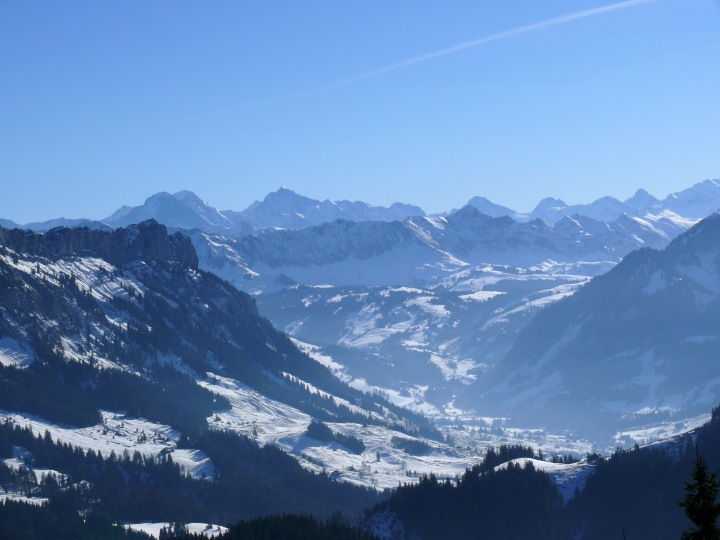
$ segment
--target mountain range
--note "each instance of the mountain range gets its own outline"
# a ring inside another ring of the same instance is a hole
[[[123,208],[102,222],[57,219],[25,230],[0,221],[0,497],[16,504],[52,502],[51,513],[64,504],[72,517],[104,513],[131,523],[187,521],[224,522],[268,513],[301,512],[324,518],[339,510],[355,514],[378,501],[377,490],[412,483],[368,514],[367,529],[382,535],[390,525],[431,537],[438,523],[413,514],[423,505],[448,504],[458,510],[485,488],[520,501],[529,488],[546,510],[529,509],[550,537],[597,537],[602,529],[591,510],[603,507],[614,466],[627,473],[662,464],[678,486],[689,471],[666,460],[690,463],[689,441],[712,439],[687,433],[703,423],[720,397],[720,373],[715,364],[720,336],[714,323],[720,318],[720,214],[700,215],[715,204],[716,181],[707,181],[660,201],[641,191],[623,203],[606,197],[580,209],[552,199],[542,202],[543,218],[518,215],[480,198],[445,216],[430,216],[400,203],[384,209],[358,203],[319,203],[282,189],[242,212],[218,211],[189,192],[155,195],[138,208]],[[549,463],[539,452],[511,447],[505,464],[495,464],[487,445],[527,443],[558,455],[643,442],[686,432],[661,445],[668,459],[639,450],[617,460]],[[467,526],[456,520],[440,528],[462,537]],[[662,491],[662,504],[677,500],[677,491]],[[610,515],[642,527],[616,507]],[[683,517],[674,513],[666,526],[679,529]],[[715,411],[709,431],[720,433]]]
[[[631,216],[658,215],[669,212],[695,220],[700,219],[720,209],[720,181],[708,179],[682,191],[670,194],[663,200],[658,199],[643,189],[639,189],[629,198],[623,201],[609,196],[602,197],[588,204],[569,205],[562,200],[550,197],[543,199],[530,213],[520,213],[512,209],[495,204],[483,197],[474,197],[468,203],[486,214],[494,217],[509,216],[521,221],[530,221],[534,219],[540,219],[549,224],[555,223],[564,217],[575,215],[583,215],[601,221],[613,222],[624,214]]]
[[[363,202],[337,201],[318,201],[302,196],[284,187],[267,195],[262,202],[256,201],[243,211],[223,211],[213,208],[190,191],[181,191],[172,195],[164,192],[149,197],[142,206],[132,207],[125,206],[101,221],[113,227],[120,227],[152,218],[173,228],[186,229],[197,229],[207,232],[221,233],[228,236],[239,237],[255,230],[280,228],[299,229],[341,219],[356,221],[389,221],[400,220],[413,215],[425,215],[421,209],[411,205],[396,203],[387,208],[372,206]]]
[[[543,310],[519,333],[512,348],[491,378],[480,383],[488,412],[501,410],[509,414],[543,419],[577,429],[589,426],[615,430],[623,423],[640,423],[652,419],[691,416],[711,407],[720,400],[720,366],[712,360],[720,354],[720,332],[716,324],[720,316],[720,214],[713,214],[676,238],[663,250],[641,249],[629,254],[612,270],[593,279],[574,294]]]
[[[241,211],[220,210],[209,205],[192,192],[186,190],[171,194],[163,192],[150,196],[141,206],[123,206],[106,218],[99,220],[57,218],[48,221],[19,224],[7,219],[0,219],[0,226],[7,228],[22,228],[45,231],[57,226],[88,226],[92,228],[121,227],[153,218],[169,227],[189,230],[198,229],[205,232],[218,233],[237,238],[256,230],[279,228],[297,229],[319,225],[340,219],[351,221],[401,221],[407,218],[425,216],[425,212],[417,206],[397,202],[388,207],[373,206],[364,202],[317,200],[300,195],[284,186]],[[672,220],[676,215],[696,221],[720,209],[720,180],[709,179],[659,200],[641,188],[624,202],[607,195],[588,204],[569,205],[559,199],[545,197],[530,213],[524,213],[496,204],[481,196],[472,197],[467,203],[490,217],[510,217],[517,221],[531,221],[539,219],[551,226],[564,217],[580,215],[599,221],[612,222],[624,215],[636,217],[653,216],[655,221],[665,216]],[[438,216],[446,216],[458,210],[451,210]]]
[[[641,190],[624,203],[606,196],[588,205],[569,206],[555,199],[544,199],[530,215],[522,215],[477,196],[468,205],[445,216],[426,216],[421,209],[400,203],[384,208],[358,203],[311,200],[283,187],[241,212],[216,210],[189,191],[155,194],[139,207],[124,207],[103,221],[72,220],[71,225],[84,225],[96,230],[106,230],[153,218],[190,238],[198,258],[198,268],[221,277],[240,290],[255,294],[261,313],[308,350],[333,359],[336,375],[358,388],[382,393],[396,404],[442,416],[462,403],[464,412],[478,409],[477,390],[504,360],[524,327],[549,305],[572,295],[592,278],[601,275],[637,248],[662,248],[698,220],[694,217],[720,204],[720,181],[708,180],[660,200]],[[32,226],[39,230],[63,224],[61,219]]]

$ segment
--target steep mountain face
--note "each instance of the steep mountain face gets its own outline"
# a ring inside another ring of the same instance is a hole
[[[62,356],[86,363],[92,359],[112,366],[146,368],[164,359],[200,376],[211,370],[252,383],[263,384],[262,372],[279,374],[283,371],[307,370],[305,378],[313,372],[332,384],[335,380],[315,363],[297,352],[288,341],[258,315],[253,300],[212,275],[198,271],[196,253],[189,239],[179,233],[169,236],[165,227],[152,221],[107,233],[85,229],[54,229],[45,235],[20,230],[0,231],[0,243],[3,247],[2,330],[6,337],[17,342],[20,348],[41,357],[32,347],[43,342]]]
[[[298,230],[266,230],[237,239],[216,235],[192,234],[193,241],[201,255],[201,267],[218,274],[243,290],[256,293],[277,291],[300,283],[310,285],[383,285],[389,283],[420,284],[434,281],[437,277],[466,264],[441,250],[431,241],[416,233],[406,222],[355,222],[339,220],[334,222]]]
[[[720,259],[720,214],[707,218],[676,239],[663,251],[644,249],[632,253],[611,271],[594,279],[571,296],[541,312],[520,334],[513,347],[492,378],[493,384],[476,389],[486,397],[482,403],[528,418],[553,418],[554,422],[589,431],[617,426],[620,419],[636,421],[640,418],[684,417],[707,409],[720,400],[720,368],[711,359],[720,354]]]
[[[39,234],[19,229],[7,230],[0,230],[0,244],[11,250],[32,256],[58,260],[59,259],[91,255],[105,260],[113,264],[122,265],[138,260],[146,260],[156,263],[175,262],[196,268],[198,261],[196,253],[189,239],[179,233],[169,236],[165,227],[151,221],[124,229],[119,229],[107,234],[87,228],[56,228],[46,234]]]
[[[299,229],[334,221],[339,219],[351,221],[395,221],[402,220],[410,216],[424,216],[423,210],[416,206],[400,203],[394,203],[389,208],[372,206],[364,202],[338,201],[325,200],[320,201],[299,195],[288,189],[283,187],[278,190],[267,195],[264,200],[255,202],[242,212],[234,213],[237,218],[251,224],[259,229],[274,228]]]

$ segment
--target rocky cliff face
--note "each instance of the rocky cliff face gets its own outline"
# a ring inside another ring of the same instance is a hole
[[[13,250],[54,260],[62,258],[92,254],[113,264],[122,265],[137,260],[148,260],[161,263],[178,262],[197,269],[198,262],[197,254],[189,238],[179,233],[169,236],[166,227],[153,220],[148,220],[138,224],[108,232],[94,230],[87,228],[69,228],[61,227],[53,229],[44,234],[18,229],[0,229],[0,244]]]

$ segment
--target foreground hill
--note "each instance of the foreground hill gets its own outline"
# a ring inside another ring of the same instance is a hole
[[[0,230],[0,244],[3,248],[0,328],[6,349],[16,351],[3,364],[42,364],[54,360],[101,368],[116,368],[124,372],[151,373],[170,366],[195,378],[204,378],[208,372],[236,379],[267,395],[301,403],[307,411],[322,415],[322,400],[313,401],[311,395],[297,383],[288,382],[284,374],[289,374],[344,398],[359,399],[361,395],[343,385],[325,368],[298,351],[290,341],[259,316],[253,300],[213,275],[198,270],[196,252],[188,238],[178,234],[169,237],[165,227],[154,222],[146,222],[109,233],[84,229],[55,229],[44,235],[18,230]],[[346,407],[339,407],[351,416],[355,414]]]
[[[13,472],[2,480],[0,498],[63,501],[74,515],[98,501],[105,515],[130,521],[201,521],[229,523],[241,518],[292,511],[326,517],[339,510],[352,515],[377,498],[374,491],[349,485],[397,484],[397,475],[404,475],[405,446],[422,434],[439,439],[439,435],[425,419],[346,386],[325,367],[298,350],[287,337],[258,315],[254,300],[212,274],[197,269],[197,255],[189,239],[178,233],[169,236],[164,226],[150,221],[110,232],[60,228],[41,234],[28,231],[0,229],[0,415],[4,432],[0,457]],[[41,473],[30,476],[23,471],[30,465],[62,481],[60,486],[43,484]],[[441,449],[441,442],[427,441],[425,448]],[[329,478],[330,471],[349,482],[344,484]],[[267,445],[274,443],[297,457]],[[377,464],[365,466],[371,454]],[[387,452],[379,463],[379,451]]]

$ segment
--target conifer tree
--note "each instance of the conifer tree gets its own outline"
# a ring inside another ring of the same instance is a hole
[[[685,496],[678,502],[694,525],[682,532],[682,540],[720,540],[720,530],[717,525],[717,520],[720,515],[720,505],[716,501],[717,495],[720,490],[720,483],[717,478],[717,472],[710,472],[706,460],[698,454],[696,447],[696,458],[693,463],[692,482],[685,482]]]

